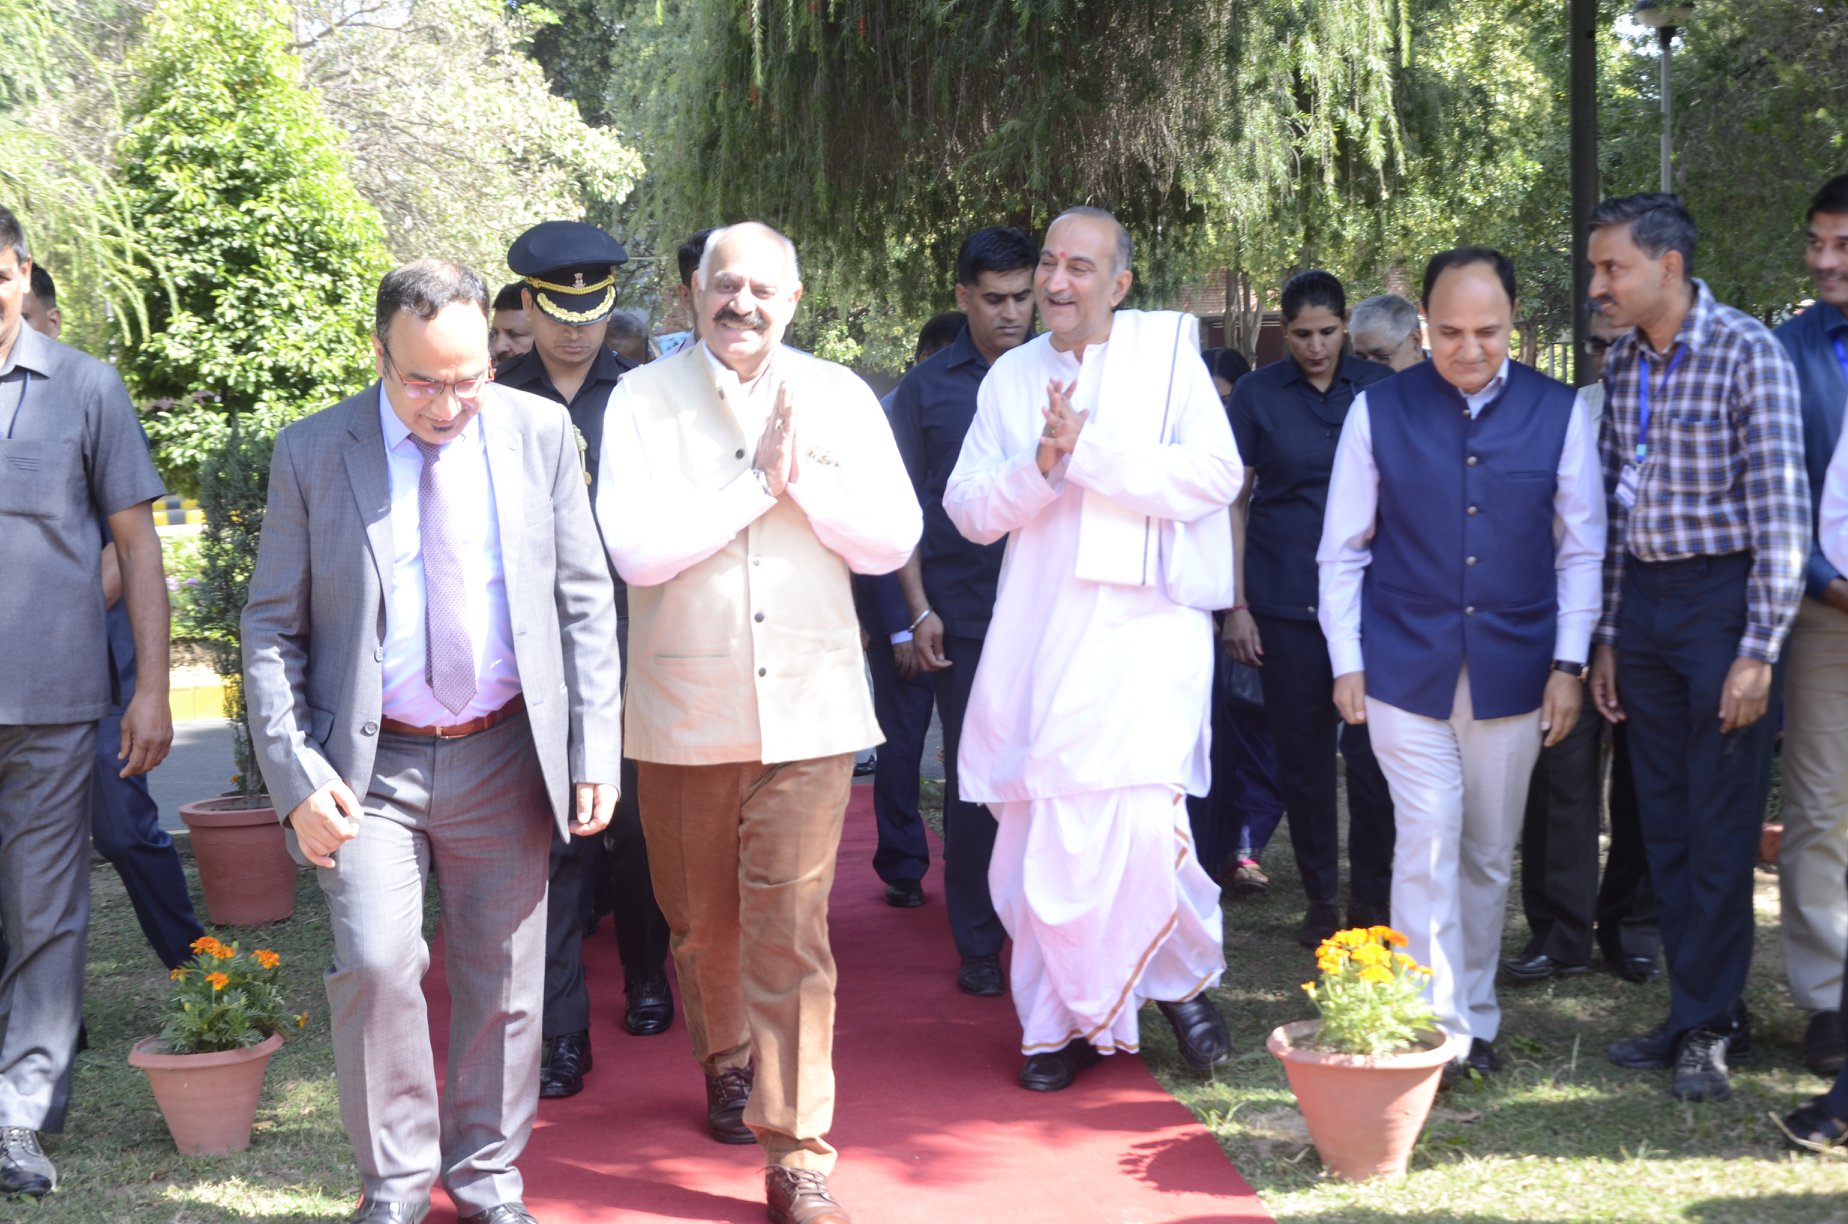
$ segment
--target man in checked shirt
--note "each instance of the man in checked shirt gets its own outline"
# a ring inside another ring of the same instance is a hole
[[[1615,327],[1635,329],[1611,345],[1605,375],[1609,398],[1600,438],[1610,517],[1603,615],[1594,636],[1591,693],[1602,715],[1612,722],[1627,721],[1642,828],[1670,975],[1671,1011],[1660,1026],[1610,1047],[1611,1061],[1631,1068],[1674,1068],[1672,1093],[1684,1100],[1720,1100],[1730,1095],[1728,1067],[1749,1052],[1749,1018],[1741,1001],[1753,940],[1752,876],[1774,738],[1771,673],[1801,597],[1810,541],[1810,512],[1797,382],[1784,350],[1761,323],[1717,300],[1692,273],[1696,230],[1680,199],[1663,193],[1604,200],[1590,219],[1591,293]]]

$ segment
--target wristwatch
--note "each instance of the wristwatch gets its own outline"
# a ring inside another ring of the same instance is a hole
[[[1565,660],[1554,659],[1551,666],[1552,670],[1563,673],[1581,681],[1585,679],[1586,668],[1583,663]]]

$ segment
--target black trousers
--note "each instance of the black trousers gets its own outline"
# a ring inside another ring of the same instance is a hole
[[[1656,957],[1661,944],[1638,821],[1633,780],[1622,723],[1612,728],[1611,843],[1601,887],[1599,879],[1598,845],[1604,794],[1604,721],[1587,693],[1576,725],[1559,744],[1541,750],[1529,789],[1524,818],[1521,873],[1522,905],[1530,930],[1527,954],[1544,954],[1561,963],[1578,966],[1589,962],[1595,933],[1607,961],[1615,962],[1626,956]]]
[[[581,954],[584,935],[590,924],[600,883],[610,883],[615,939],[626,982],[662,974],[668,952],[669,930],[655,899],[639,811],[637,769],[626,757],[621,763],[619,803],[603,836],[551,841],[548,878],[545,983],[542,1034],[547,1039],[587,1030],[590,1019],[589,993]],[[627,617],[621,617],[618,626],[619,651],[627,659]]]
[[[668,928],[654,897],[639,812],[635,765],[625,758],[622,765],[622,794],[607,832],[602,836],[551,842],[549,866],[543,1035],[549,1039],[589,1028],[590,1002],[582,955],[584,934],[589,925],[600,880],[608,874],[613,899],[612,924],[626,982],[663,973],[668,950]]]
[[[872,781],[877,837],[873,866],[879,878],[887,882],[923,880],[929,865],[929,848],[919,806],[921,764],[934,698],[934,685],[925,673],[906,680],[899,676],[890,645],[875,638],[867,650],[875,714],[885,741],[879,747]]]
[[[1278,778],[1287,808],[1291,842],[1309,904],[1335,905],[1339,898],[1339,830],[1336,797],[1335,753],[1338,745],[1345,762],[1349,824],[1350,899],[1384,911],[1390,905],[1394,827],[1390,792],[1371,748],[1367,727],[1342,724],[1333,702],[1333,677],[1326,639],[1314,621],[1258,616],[1256,620],[1264,653],[1260,674],[1266,711],[1277,756]]]
[[[960,799],[957,755],[970,693],[983,648],[983,639],[945,635],[943,649],[952,666],[934,673],[938,714],[943,733],[945,772],[943,877],[946,909],[957,950],[962,957],[998,955],[1007,937],[989,895],[988,872],[997,830],[996,821],[986,806]]]
[[[1655,564],[1627,560],[1617,654],[1618,696],[1628,715],[1629,742],[1649,872],[1658,900],[1671,989],[1670,1032],[1676,1035],[1701,1026],[1723,1026],[1735,1020],[1746,979],[1753,943],[1752,883],[1776,726],[1776,692],[1768,714],[1752,725],[1722,736],[1718,714],[1722,689],[1745,627],[1750,553]]]
[[[1611,728],[1611,775],[1608,810],[1610,840],[1596,902],[1597,939],[1606,961],[1614,964],[1625,956],[1638,956],[1653,960],[1660,955],[1662,944],[1658,905],[1650,877],[1638,806],[1628,732],[1622,723]]]

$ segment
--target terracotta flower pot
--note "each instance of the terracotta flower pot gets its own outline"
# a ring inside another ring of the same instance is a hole
[[[1399,1177],[1406,1174],[1410,1153],[1429,1113],[1444,1065],[1451,1057],[1450,1044],[1442,1035],[1431,1033],[1423,1048],[1396,1055],[1364,1056],[1326,1052],[1310,1048],[1320,1023],[1312,1020],[1283,1025],[1271,1032],[1266,1046],[1283,1064],[1311,1137],[1327,1172],[1345,1180],[1362,1181],[1376,1177]]]
[[[286,919],[293,915],[298,867],[288,853],[282,827],[273,806],[252,806],[253,801],[239,795],[182,804],[180,814],[191,832],[193,850],[211,923],[219,926],[254,925]]]
[[[161,1037],[145,1037],[130,1050],[129,1063],[143,1070],[181,1155],[218,1155],[247,1149],[269,1059],[282,1043],[281,1034],[272,1034],[258,1045],[231,1051],[194,1054],[166,1054]]]

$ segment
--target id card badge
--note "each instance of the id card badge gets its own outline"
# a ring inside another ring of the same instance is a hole
[[[1621,469],[1615,492],[1618,503],[1625,509],[1633,509],[1636,503],[1639,475],[1639,470],[1635,464],[1625,464]]]

